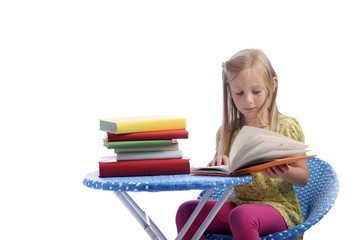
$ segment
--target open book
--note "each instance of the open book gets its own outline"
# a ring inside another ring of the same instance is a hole
[[[309,146],[280,134],[264,129],[254,127],[244,126],[237,135],[231,147],[229,158],[229,166],[216,166],[191,168],[191,173],[195,174],[218,175],[238,175],[265,171],[267,168],[280,165],[293,163],[294,162],[312,157],[313,156],[304,156]]]

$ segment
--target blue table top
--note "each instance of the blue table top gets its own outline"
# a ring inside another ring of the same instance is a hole
[[[233,177],[220,177],[216,176],[194,175],[190,174],[170,175],[145,176],[123,177],[99,178],[99,172],[96,171],[89,174],[84,178],[83,183],[87,187],[96,189],[112,191],[129,191],[138,192],[142,191],[149,192],[170,191],[193,190],[199,189],[203,190],[215,187],[225,187],[242,184],[252,181],[252,176],[248,175]]]

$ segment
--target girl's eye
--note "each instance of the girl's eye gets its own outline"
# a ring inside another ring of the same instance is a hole
[[[257,95],[258,94],[262,91],[260,90],[256,90],[258,91],[253,91],[253,94]]]
[[[238,92],[237,95],[242,96],[244,94],[243,90],[242,92]]]

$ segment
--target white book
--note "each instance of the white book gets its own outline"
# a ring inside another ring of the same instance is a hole
[[[157,160],[164,159],[179,159],[183,157],[182,151],[178,151],[180,150],[176,151],[168,151],[148,152],[143,152],[123,153],[117,153],[117,159],[118,161],[125,160],[143,160],[150,159],[148,160],[157,159]]]

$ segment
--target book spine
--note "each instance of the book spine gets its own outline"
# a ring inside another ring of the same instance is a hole
[[[100,122],[99,128],[100,130],[109,132],[116,133],[117,131],[117,127],[115,123],[114,125],[114,123],[101,120],[100,120],[99,124]]]
[[[186,119],[184,118],[176,118],[172,119],[165,119],[147,120],[143,121],[125,122],[120,122],[116,123],[117,131],[112,133],[114,133],[121,134],[138,132],[155,131],[168,130],[181,129],[185,129],[186,127]]]
[[[129,148],[114,148],[114,152],[117,153],[134,152],[148,152],[165,151],[178,151],[179,149],[178,143],[177,142],[173,142],[173,144],[168,146],[150,147]]]
[[[189,159],[170,159],[168,160],[150,160],[131,161],[109,162],[99,162],[99,177],[111,177],[134,176],[159,175],[183,174],[187,174],[190,172]]]
[[[118,161],[123,160],[142,160],[161,159],[180,159],[183,157],[182,152],[183,151],[160,151],[158,152],[143,152],[123,153],[117,153],[117,159]]]
[[[179,129],[181,130],[168,130],[160,131],[142,132],[123,134],[116,134],[108,132],[107,133],[107,138],[109,142],[116,141],[122,141],[143,140],[161,140],[182,139],[188,139],[188,135],[189,135],[188,131],[183,129]]]
[[[104,143],[106,147],[111,149],[116,148],[130,148],[149,147],[154,147],[165,146],[169,146],[173,144],[173,141],[171,140],[147,140],[143,141],[123,141],[109,142],[105,141]]]

